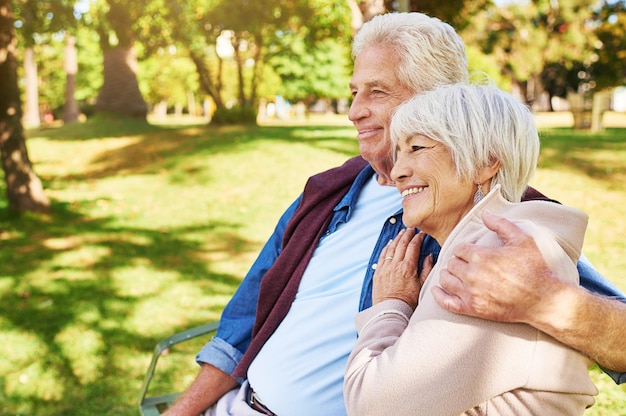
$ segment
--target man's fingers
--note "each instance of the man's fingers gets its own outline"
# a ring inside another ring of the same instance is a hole
[[[440,287],[436,286],[431,289],[431,292],[435,300],[440,307],[454,313],[461,313],[463,308],[463,304],[461,299],[447,292]]]
[[[502,241],[505,247],[518,246],[528,246],[528,244],[534,244],[534,240],[523,230],[519,226],[505,218],[486,211],[482,216],[484,224],[491,230],[495,232]],[[470,264],[483,264],[489,261],[489,257],[493,255],[493,250],[488,247],[483,247],[472,244],[461,244],[453,249],[454,256],[463,261]],[[454,274],[460,267],[456,269],[452,269]]]
[[[518,245],[527,235],[520,227],[503,217],[495,215],[488,211],[485,211],[482,217],[484,224],[498,235],[503,242],[505,246],[514,245]]]
[[[451,294],[455,294],[455,296],[463,290],[463,283],[457,276],[452,273],[447,269],[442,269],[440,273],[440,277],[439,286],[444,289],[447,293]]]
[[[462,277],[461,274],[463,272],[467,272],[468,264],[466,259],[469,252],[470,251],[461,249],[460,252],[461,256],[457,256],[455,250],[455,256],[451,258],[446,266],[446,271],[458,278]],[[465,257],[462,256],[465,255]]]

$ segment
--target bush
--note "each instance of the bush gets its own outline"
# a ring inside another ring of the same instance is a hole
[[[246,107],[235,106],[229,109],[223,108],[218,108],[214,113],[210,124],[221,125],[246,124],[256,124],[257,114],[256,110],[252,108]]]

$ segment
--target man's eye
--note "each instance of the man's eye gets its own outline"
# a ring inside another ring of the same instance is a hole
[[[414,145],[412,146],[411,147],[412,151],[415,152],[426,148],[427,147],[423,146]]]

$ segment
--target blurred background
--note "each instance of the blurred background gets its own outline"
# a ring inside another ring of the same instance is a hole
[[[308,176],[339,164],[359,152],[353,128],[345,115],[350,105],[351,39],[362,24],[377,14],[393,10],[425,12],[453,24],[466,43],[471,71],[483,71],[533,109],[541,131],[542,147],[538,172],[532,185],[554,198],[590,213],[584,251],[600,272],[626,290],[626,2],[610,0],[185,0],[0,0],[0,144],[4,180],[0,185],[0,415],[137,415],[136,400],[156,341],[173,333],[217,319],[284,210],[299,193]],[[195,354],[207,338],[168,350],[161,359],[151,394],[181,391],[196,375]],[[596,367],[590,372],[601,393],[586,416],[626,415],[626,386],[617,386]]]
[[[626,111],[626,9],[623,0],[488,0],[336,1],[324,0],[262,1],[192,0],[183,2],[168,0],[14,0],[13,5],[20,87],[24,105],[24,125],[30,127],[59,120],[74,122],[102,110],[141,118],[149,113],[161,116],[172,113],[221,118],[234,118],[299,116],[309,112],[345,112],[349,105],[348,80],[351,72],[350,41],[356,30],[373,15],[392,10],[422,11],[453,24],[466,42],[471,69],[486,72],[503,87],[531,105],[535,111],[577,111],[577,127],[591,127],[591,112],[595,96],[598,108]]]

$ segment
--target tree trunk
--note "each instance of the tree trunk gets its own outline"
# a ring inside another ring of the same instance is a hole
[[[42,212],[49,211],[50,203],[44,193],[42,185],[32,168],[27,152],[24,133],[21,122],[22,111],[17,79],[17,64],[15,56],[15,34],[13,28],[13,18],[11,0],[0,0],[0,151],[7,189],[7,194],[10,210],[16,212],[34,211]]]
[[[347,0],[352,13],[352,24],[353,32],[355,33],[359,30],[363,23],[370,20],[377,15],[385,12],[385,4],[384,0]]]
[[[76,43],[76,38],[66,33],[66,44],[64,50],[64,63],[66,75],[65,100],[63,118],[64,123],[73,123],[78,121],[79,113],[78,105],[75,98],[76,82],[76,77],[78,69]]]
[[[253,58],[254,59],[252,79],[251,80],[250,97],[251,107],[257,102],[257,96],[258,86],[262,79],[263,64],[262,59],[261,51],[264,45],[262,36],[255,36],[255,46]]]
[[[221,60],[219,61],[217,86],[213,84],[211,77],[210,67],[206,63],[202,54],[190,49],[190,56],[196,68],[199,79],[200,89],[212,98],[215,104],[216,108],[220,109],[225,108],[225,106],[221,96],[221,72],[222,64]]]
[[[104,51],[104,82],[96,101],[96,111],[112,113],[145,119],[147,115],[147,105],[143,98],[139,89],[136,75],[137,61],[132,47],[123,47],[119,46]]]
[[[242,108],[246,107],[245,84],[243,73],[244,69],[244,62],[242,59],[240,49],[240,43],[236,34],[232,39],[232,42],[234,50],[234,55],[237,68],[238,101],[238,105]]]
[[[32,46],[26,48],[24,54],[24,71],[26,80],[25,87],[25,101],[23,121],[24,125],[31,128],[39,127],[41,122],[38,95],[38,75],[34,49]]]

